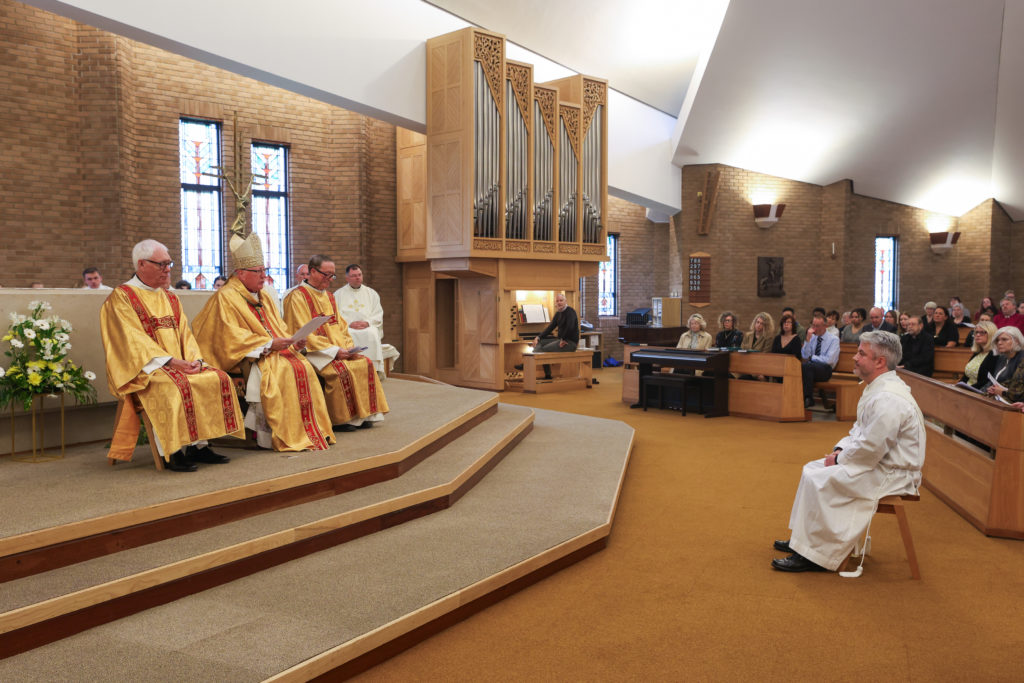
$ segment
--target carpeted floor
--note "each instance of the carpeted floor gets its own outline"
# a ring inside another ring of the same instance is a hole
[[[7,458],[0,459],[0,479],[4,487],[21,492],[20,496],[0,496],[0,538],[172,500],[284,476],[399,450],[431,431],[439,428],[489,400],[493,394],[407,380],[390,379],[384,384],[392,412],[372,429],[336,434],[337,442],[327,450],[289,453],[233,448],[217,448],[233,459],[228,465],[202,466],[195,474],[156,471],[148,445],[137,448],[132,461],[111,467],[106,459],[107,449],[101,443],[67,448],[66,459],[33,464],[14,462]],[[26,492],[31,492],[32,505],[25,504]],[[429,412],[419,408],[427,402],[433,406]]]
[[[591,390],[538,396],[504,393],[501,401],[623,420],[637,429],[637,438],[608,548],[434,637],[363,675],[362,680],[411,681],[781,680],[1020,681],[1024,673],[1024,542],[986,537],[927,491],[907,510],[924,578],[911,581],[894,517],[879,515],[872,527],[873,549],[860,579],[843,579],[832,573],[791,575],[770,570],[771,540],[787,537],[788,514],[802,464],[825,453],[849,428],[849,423],[823,422],[780,424],[735,418],[707,420],[694,414],[630,410],[620,402],[621,369],[595,371],[601,383]]]

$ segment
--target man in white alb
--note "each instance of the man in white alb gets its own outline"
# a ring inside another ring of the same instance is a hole
[[[370,358],[379,374],[383,377],[386,361],[390,368],[401,354],[392,345],[382,343],[383,331],[383,312],[378,293],[368,286],[363,284],[363,274],[359,264],[351,264],[346,267],[345,274],[347,284],[334,292],[340,315],[348,323],[348,331],[357,346],[365,346],[366,350],[362,354]]]
[[[879,499],[888,495],[916,494],[921,481],[926,435],[923,416],[908,387],[895,371],[902,354],[901,342],[895,334],[883,331],[862,333],[854,360],[854,371],[867,385],[858,404],[856,421],[850,431],[826,457],[807,463],[804,467],[793,505],[789,525],[792,532],[789,541],[775,541],[774,548],[790,555],[772,560],[773,569],[791,572],[837,570],[865,531],[875,511]]]

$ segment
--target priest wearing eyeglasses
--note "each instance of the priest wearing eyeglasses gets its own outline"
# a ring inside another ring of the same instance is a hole
[[[335,431],[350,431],[372,427],[374,422],[381,421],[389,409],[381,384],[376,374],[373,362],[356,348],[346,322],[339,314],[337,303],[328,288],[337,277],[335,263],[327,256],[315,255],[310,258],[307,278],[289,292],[284,301],[285,320],[291,330],[297,330],[315,317],[324,316],[328,318],[307,340],[307,356],[325,382],[325,395],[329,412]]]
[[[114,436],[108,455],[112,460],[130,460],[136,445],[140,424],[132,403],[137,401],[149,418],[155,433],[150,435],[170,471],[189,472],[197,470],[196,463],[227,463],[229,459],[210,450],[206,441],[228,434],[243,439],[242,414],[231,380],[224,372],[206,364],[176,295],[168,289],[172,264],[166,246],[154,240],[144,240],[133,247],[132,258],[136,276],[112,291],[101,308],[101,330],[106,356],[108,382],[111,393],[121,399]]]
[[[305,341],[294,341],[280,315],[275,298],[264,292],[265,268],[261,244],[257,235],[251,232],[245,239],[236,234],[231,237],[231,250],[235,269],[233,275],[208,301],[193,322],[193,329],[205,358],[225,371],[240,373],[245,380],[245,397],[248,407],[245,418],[245,426],[255,431],[258,445],[283,451],[324,450],[335,441],[324,397],[315,370],[300,352],[305,346]]]

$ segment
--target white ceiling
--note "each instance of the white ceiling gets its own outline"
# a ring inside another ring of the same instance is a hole
[[[1024,47],[1018,39],[1024,29],[1024,0],[718,0],[592,0],[576,2],[571,0],[436,0],[431,3],[477,25],[505,34],[509,40],[579,72],[608,78],[611,87],[678,118],[673,161],[679,165],[717,162],[822,185],[849,178],[859,193],[952,215],[960,215],[994,195],[1017,221],[1024,218]]]

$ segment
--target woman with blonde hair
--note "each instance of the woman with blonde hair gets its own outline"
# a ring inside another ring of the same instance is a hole
[[[771,315],[766,312],[759,312],[754,317],[751,323],[750,329],[744,336],[740,348],[770,353],[775,332],[774,323]]]
[[[707,324],[704,318],[698,312],[689,317],[687,323],[688,331],[683,333],[680,337],[677,344],[677,348],[697,350],[703,350],[709,348],[712,344],[713,340],[710,334],[705,331]]]
[[[994,323],[987,321],[981,321],[976,326],[973,333],[974,342],[971,350],[975,354],[968,362],[965,367],[964,374],[960,381],[979,389],[988,381],[988,375],[994,371],[998,357],[994,351],[994,346],[997,329]]]

